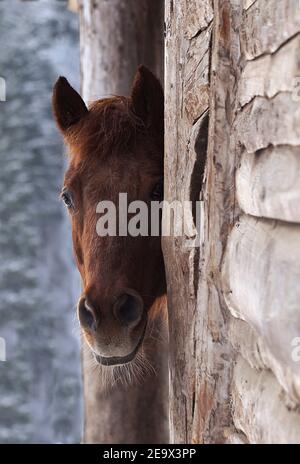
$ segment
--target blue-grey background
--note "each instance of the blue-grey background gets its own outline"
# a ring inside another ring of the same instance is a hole
[[[0,362],[0,443],[71,443],[80,441],[82,424],[81,384],[79,338],[75,314],[75,305],[80,287],[72,256],[69,223],[59,199],[64,166],[63,145],[52,119],[51,108],[51,89],[59,74],[66,75],[75,87],[79,87],[79,54],[78,15],[67,10],[67,2],[63,0],[38,0],[34,1],[2,0],[0,4],[0,76],[5,78],[7,89],[7,102],[0,102],[0,334],[6,341],[6,362]]]

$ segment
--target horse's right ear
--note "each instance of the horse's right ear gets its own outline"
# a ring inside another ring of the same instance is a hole
[[[64,132],[77,122],[89,112],[83,100],[79,94],[73,89],[65,77],[59,77],[54,87],[53,92],[52,103],[54,116],[56,120],[58,126],[61,131]]]
[[[153,129],[162,134],[164,127],[164,99],[163,90],[160,82],[149,69],[142,65],[138,69],[134,79],[131,95],[132,105],[134,113],[144,122],[145,126]]]

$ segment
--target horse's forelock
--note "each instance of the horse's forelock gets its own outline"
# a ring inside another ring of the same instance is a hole
[[[85,118],[70,128],[67,135],[67,140],[79,155],[84,158],[93,156],[104,157],[121,150],[131,151],[136,143],[138,133],[142,133],[145,129],[143,122],[131,111],[130,98],[117,96],[93,102],[89,107],[89,113]]]

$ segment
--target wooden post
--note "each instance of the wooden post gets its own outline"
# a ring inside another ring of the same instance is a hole
[[[81,0],[79,5],[80,19],[82,86],[83,97],[87,102],[112,94],[128,95],[135,72],[139,64],[145,64],[162,79],[163,68],[163,1],[141,0],[112,0],[108,1],[98,0]],[[167,401],[168,393],[167,348],[158,343],[154,347],[151,361],[158,374],[146,378],[144,384],[125,387],[119,385],[111,391],[105,392],[96,373],[89,368],[89,352],[82,351],[85,415],[84,435],[83,442],[88,443],[168,443],[168,410]]]

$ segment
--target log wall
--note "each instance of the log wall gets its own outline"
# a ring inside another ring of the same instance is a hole
[[[300,362],[299,357],[300,315],[300,10],[298,0],[230,0],[176,1],[166,0],[166,65],[165,69],[166,127],[165,145],[166,155],[166,200],[201,200],[200,247],[193,247],[193,237],[165,237],[164,248],[168,278],[171,355],[171,433],[173,442],[222,443],[300,443]]]

